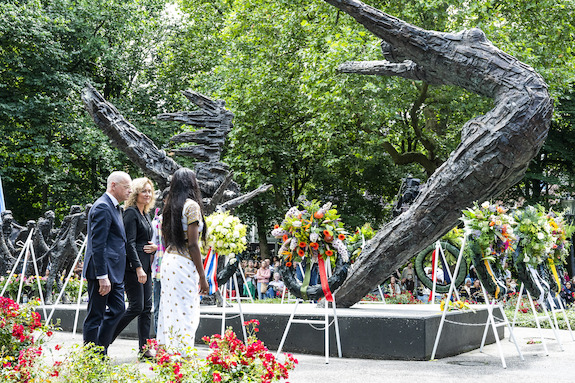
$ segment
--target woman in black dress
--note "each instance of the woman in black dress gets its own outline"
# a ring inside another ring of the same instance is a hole
[[[126,268],[124,280],[125,290],[128,299],[129,305],[118,325],[114,334],[114,340],[134,318],[138,317],[138,333],[140,356],[145,357],[153,357],[149,350],[144,353],[143,349],[146,345],[150,335],[151,321],[152,298],[153,292],[151,274],[151,266],[157,246],[151,242],[152,236],[152,230],[151,221],[148,213],[155,203],[154,188],[151,180],[147,178],[139,178],[132,181],[132,193],[125,204],[126,208],[124,212],[123,217],[127,240],[126,252],[127,256]]]

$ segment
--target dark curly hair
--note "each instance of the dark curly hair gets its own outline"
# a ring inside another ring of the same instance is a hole
[[[202,203],[201,194],[195,174],[190,168],[180,168],[173,174],[167,198],[164,205],[162,223],[162,233],[166,247],[174,245],[183,254],[186,250],[186,243],[183,228],[181,223],[183,208],[187,199],[192,199],[200,205],[202,223],[204,223],[201,235],[202,240],[206,240],[207,226],[203,216],[204,208]]]

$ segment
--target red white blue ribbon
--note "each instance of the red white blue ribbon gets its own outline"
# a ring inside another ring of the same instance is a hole
[[[211,248],[210,248],[206,257],[204,261],[204,269],[206,274],[206,278],[209,286],[209,295],[213,294],[217,291],[218,287],[217,280],[217,269],[218,257],[216,252],[213,252]]]

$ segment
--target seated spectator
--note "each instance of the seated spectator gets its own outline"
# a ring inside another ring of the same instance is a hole
[[[515,280],[511,278],[507,278],[506,280],[507,294],[509,295],[513,294],[517,292],[516,288],[517,284]]]
[[[474,282],[473,287],[472,286],[470,290],[471,292],[471,300],[477,303],[484,303],[485,301],[482,290],[480,282],[477,278]]]
[[[268,298],[281,297],[285,286],[284,282],[280,279],[280,275],[277,271],[273,275],[273,280],[269,282],[268,288],[264,296]]]
[[[461,288],[459,292],[460,296],[463,300],[471,300],[472,292],[471,293],[472,283],[470,278],[466,278],[464,284]]]
[[[396,276],[392,276],[391,275],[389,284],[387,285],[385,289],[388,295],[391,296],[395,296],[401,294],[401,288],[395,277]]]
[[[574,296],[575,292],[572,287],[572,283],[570,282],[566,282],[565,286],[562,290],[560,294],[561,297],[565,303],[567,307],[571,306],[575,300]]]

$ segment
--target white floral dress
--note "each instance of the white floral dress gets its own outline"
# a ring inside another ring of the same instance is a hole
[[[168,247],[163,256],[161,278],[161,294],[157,333],[157,342],[173,352],[179,352],[185,356],[191,356],[191,350],[194,346],[195,334],[199,324],[200,314],[199,276],[188,252],[181,255],[175,247]],[[188,225],[195,222],[199,222],[199,232],[201,233],[203,226],[200,207],[195,201],[188,199],[183,207],[182,224],[186,236]]]

